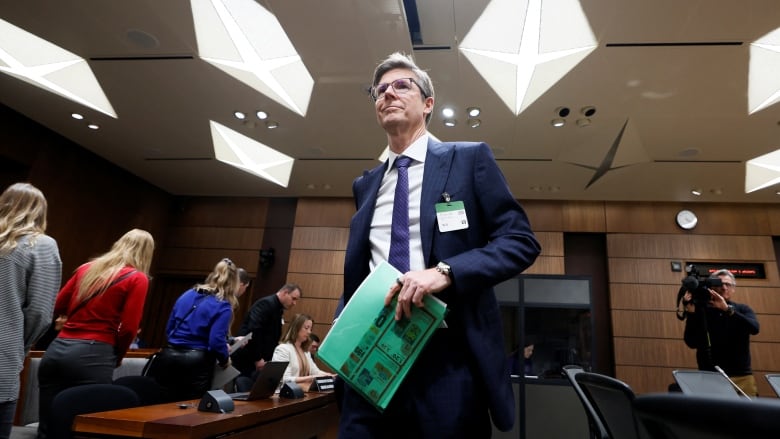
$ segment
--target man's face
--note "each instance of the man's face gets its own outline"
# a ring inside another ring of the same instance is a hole
[[[312,354],[315,354],[318,350],[319,346],[319,342],[313,341],[312,340],[309,350]]]
[[[291,291],[286,291],[282,293],[280,300],[285,309],[290,309],[294,307],[300,299],[301,295],[300,290],[296,289]]]
[[[418,85],[414,83],[409,89],[401,93],[393,87],[388,87],[383,96],[375,101],[375,109],[378,123],[388,132],[397,131],[412,130],[420,126],[425,126],[425,116],[433,110],[433,97],[424,98]],[[381,78],[378,84],[389,84],[398,79],[405,78],[412,78],[417,81],[416,77],[409,69],[396,69],[386,72]]]
[[[246,291],[249,284],[247,283],[239,283],[239,287],[236,295],[238,296],[236,297],[241,297]]]
[[[726,300],[730,300],[732,294],[735,289],[735,285],[733,280],[729,276],[725,275],[718,275],[724,285],[722,286],[713,288],[716,292],[722,296]]]

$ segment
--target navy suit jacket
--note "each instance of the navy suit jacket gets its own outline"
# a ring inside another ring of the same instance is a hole
[[[452,286],[436,295],[448,304],[449,312],[446,319],[449,329],[472,355],[479,370],[477,378],[488,390],[490,412],[494,423],[500,430],[508,430],[513,426],[515,413],[513,392],[506,364],[499,308],[492,286],[520,274],[534,262],[540,250],[525,213],[513,196],[487,144],[470,142],[440,143],[430,139],[425,161],[420,212],[422,248],[427,267],[435,266],[439,261],[446,261],[452,268]],[[356,179],[352,186],[357,210],[351,221],[349,239],[345,256],[344,279],[344,304],[369,273],[370,250],[369,235],[378,190],[388,163],[384,163]],[[435,204],[442,202],[445,191],[453,201],[463,201],[467,215],[468,229],[441,233],[437,225]]]

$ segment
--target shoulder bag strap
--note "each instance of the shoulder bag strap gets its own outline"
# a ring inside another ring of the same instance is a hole
[[[92,299],[110,288],[121,281],[127,278],[133,274],[137,272],[137,270],[132,270],[118,277],[107,286],[99,290],[78,304],[73,309],[69,314],[69,316],[72,316]]]
[[[197,307],[198,305],[208,294],[198,292],[199,297],[194,301],[192,306],[182,318],[178,322],[174,328],[167,334],[169,339],[176,331],[181,325],[190,315]]]

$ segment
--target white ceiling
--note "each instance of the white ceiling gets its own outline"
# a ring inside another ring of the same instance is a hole
[[[413,50],[401,0],[265,0],[259,2],[276,15],[316,83],[305,118],[300,116],[199,59],[189,0],[77,1],[26,0],[0,3],[0,18],[86,59],[118,116],[117,120],[7,75],[0,75],[0,102],[72,140],[143,179],[175,195],[232,196],[351,196],[351,180],[376,164],[386,142],[366,93],[374,66],[392,51],[410,52],[435,80],[437,109],[450,104],[460,111],[458,126],[446,129],[437,110],[429,130],[442,140],[484,140],[491,145],[517,199],[751,202],[777,202],[778,185],[748,194],[744,193],[745,161],[780,148],[780,103],[749,115],[747,97],[750,44],[780,26],[780,3],[776,0],[654,0],[582,0],[582,8],[599,43],[594,51],[517,117],[508,109],[457,47],[487,4],[487,0],[418,0],[425,49],[437,46],[438,50]],[[215,160],[209,120],[215,121],[295,158],[289,185],[286,189]],[[596,170],[573,163],[601,164],[615,144],[618,158],[646,158],[645,162],[611,169],[593,181]],[[270,131],[260,122],[247,124],[232,118],[236,109],[252,114],[262,108],[281,126]],[[467,128],[462,112],[469,106],[482,107],[481,127]],[[550,123],[561,105],[572,109],[565,127],[553,128]],[[576,127],[581,107],[596,107],[591,126]],[[70,117],[75,110],[101,126],[96,132]],[[693,187],[704,191],[699,198],[690,194]]]

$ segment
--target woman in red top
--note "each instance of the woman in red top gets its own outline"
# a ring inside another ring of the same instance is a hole
[[[119,366],[136,334],[142,316],[144,303],[148,288],[148,275],[154,248],[154,240],[148,232],[134,228],[114,243],[110,251],[79,267],[58,294],[53,315],[68,317],[58,336],[48,347],[41,361],[38,373],[40,388],[38,438],[47,438],[53,398],[60,392],[72,386],[96,383],[112,383],[113,369]]]

